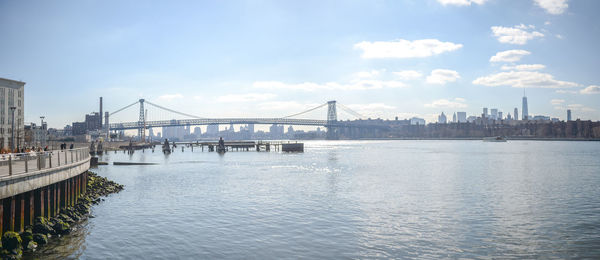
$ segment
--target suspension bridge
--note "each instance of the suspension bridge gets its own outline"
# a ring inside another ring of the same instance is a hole
[[[347,127],[371,127],[368,125],[363,124],[357,125],[353,124],[352,121],[338,121],[337,107],[341,108],[345,112],[359,119],[365,118],[362,115],[345,106],[334,101],[330,101],[298,113],[281,117],[271,118],[262,118],[258,117],[246,118],[210,118],[202,117],[178,111],[159,105],[144,99],[140,99],[107,115],[110,116],[105,119],[107,123],[107,131],[116,130],[138,130],[138,136],[145,137],[145,129],[157,127],[189,126],[200,125],[237,124],[299,125],[302,126],[321,126],[326,127],[328,131],[334,128]],[[144,105],[149,105],[155,108],[174,114],[185,117],[184,119],[156,120],[147,120],[147,111]],[[110,123],[109,118],[113,118],[115,115],[136,105],[139,105],[139,117],[137,121]],[[323,107],[327,107],[326,119],[305,119],[299,117]]]

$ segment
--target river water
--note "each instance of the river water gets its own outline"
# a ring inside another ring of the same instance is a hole
[[[121,153],[104,155],[101,161],[155,162],[159,165],[135,166],[101,166],[93,171],[126,186],[122,192],[110,196],[92,208],[92,218],[82,224],[72,235],[58,239],[33,256],[46,258],[117,259],[245,259],[420,258],[600,258],[600,142],[568,142],[510,141],[506,143],[489,143],[478,141],[310,141],[305,143],[305,152],[292,154],[273,152],[229,152],[223,155],[186,149],[166,156],[159,152],[137,152],[131,156]]]

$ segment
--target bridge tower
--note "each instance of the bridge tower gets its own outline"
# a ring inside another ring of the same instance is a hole
[[[144,105],[145,99],[139,99],[140,107],[139,119],[138,124],[138,137],[140,137],[140,141],[144,142],[145,140],[145,112]]]
[[[327,118],[327,131],[326,138],[329,139],[337,139],[339,138],[338,133],[338,128],[330,125],[337,122],[337,116],[336,101],[334,100],[332,101],[328,101],[327,103],[328,107]]]
[[[331,101],[328,101],[328,110],[327,119],[328,123],[337,121],[337,117],[336,102],[335,100]]]

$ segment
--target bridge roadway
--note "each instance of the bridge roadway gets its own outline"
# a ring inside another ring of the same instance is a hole
[[[202,119],[165,120],[155,121],[146,121],[146,128],[157,127],[182,126],[194,125],[229,124],[269,124],[292,125],[316,126],[339,127],[346,126],[347,124],[340,121],[333,122],[329,122],[326,120],[300,119],[276,118],[216,118],[214,119],[204,118]],[[141,127],[140,122],[127,122],[123,123],[113,123],[109,124],[111,130],[117,130],[138,129]]]

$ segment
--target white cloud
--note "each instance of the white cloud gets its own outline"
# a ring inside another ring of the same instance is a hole
[[[563,35],[557,34],[554,36],[559,39],[563,39],[565,37],[561,36]]]
[[[505,65],[500,68],[503,70],[511,70],[530,71],[541,70],[545,68],[545,65],[541,64],[520,64],[522,65],[511,66]]]
[[[445,6],[446,5],[466,6],[470,6],[472,4],[476,4],[480,5],[484,4],[487,0],[437,0],[439,3]]]
[[[561,90],[557,90],[554,92],[561,94],[577,94],[578,92],[574,90],[565,90],[559,89]]]
[[[292,84],[276,81],[258,81],[253,83],[254,88],[270,89],[291,90],[311,91],[328,90],[368,90],[372,89],[395,88],[407,87],[408,86],[399,81],[368,80],[356,80],[358,81],[353,81],[347,84],[342,84],[334,82],[330,82],[322,84],[310,82],[299,83],[297,84]]]
[[[251,102],[262,101],[274,98],[276,96],[275,94],[267,93],[250,93],[246,94],[239,94],[225,95],[217,97],[216,101],[219,102],[227,103],[234,102]]]
[[[267,102],[261,103],[257,106],[259,110],[278,111],[278,110],[289,111],[302,111],[319,106],[321,104],[311,103],[301,103],[294,101],[270,101],[272,102]]]
[[[542,8],[548,13],[556,15],[564,13],[567,9],[568,7],[568,3],[567,5],[568,0],[534,0],[535,3]]]
[[[453,100],[443,99],[439,99],[434,101],[431,103],[426,104],[423,106],[430,108],[465,108],[469,106],[464,102],[467,101],[463,98],[456,98]]]
[[[395,106],[387,105],[383,103],[372,103],[368,104],[353,104],[347,105],[347,107],[353,110],[366,117],[378,117],[388,113],[390,111],[396,109],[396,107]],[[339,114],[340,110],[338,110]]]
[[[176,93],[178,94],[167,94],[159,96],[158,99],[164,100],[171,101],[175,99],[179,99],[184,97],[183,95]]]
[[[423,77],[422,76],[422,73],[419,72],[414,70],[405,70],[401,71],[393,72],[393,74],[397,76],[399,79],[404,80],[412,80]]]
[[[449,82],[455,82],[458,78],[459,80],[460,76],[458,72],[452,70],[442,69],[436,69],[431,72],[431,74],[426,78],[426,82],[430,84],[445,84]]]
[[[544,34],[537,31],[532,31],[535,27],[532,25],[525,25],[521,24],[514,27],[492,26],[491,29],[494,35],[498,40],[499,42],[504,43],[523,45],[527,43],[527,41],[531,40],[538,37],[544,37]]]
[[[580,91],[581,94],[600,94],[600,86],[595,85],[591,85],[585,88]]]
[[[444,52],[454,51],[461,48],[463,45],[450,42],[442,42],[436,39],[426,39],[410,41],[402,39],[391,41],[377,41],[373,42],[363,41],[354,45],[354,49],[359,49],[363,51],[361,57],[366,59],[375,58],[418,58],[427,57],[440,54]]]
[[[524,56],[531,54],[529,51],[516,49],[514,50],[509,50],[496,53],[496,55],[492,56],[489,61],[492,62],[516,62],[518,61]]]
[[[480,77],[474,80],[472,84],[488,86],[510,86],[520,88],[567,88],[580,86],[576,83],[556,80],[552,75],[535,71],[510,71],[508,72],[501,72],[496,74],[492,74],[488,76]]]
[[[351,104],[346,106],[354,110],[357,110],[357,112],[360,112],[360,110],[387,110],[396,109],[396,107],[384,104],[385,103],[372,103],[368,104]]]
[[[363,71],[356,73],[356,76],[359,78],[371,78],[379,75],[383,71],[376,70],[372,70],[370,71]]]
[[[561,99],[553,99],[549,102],[553,105],[559,105],[565,102],[565,100]]]

